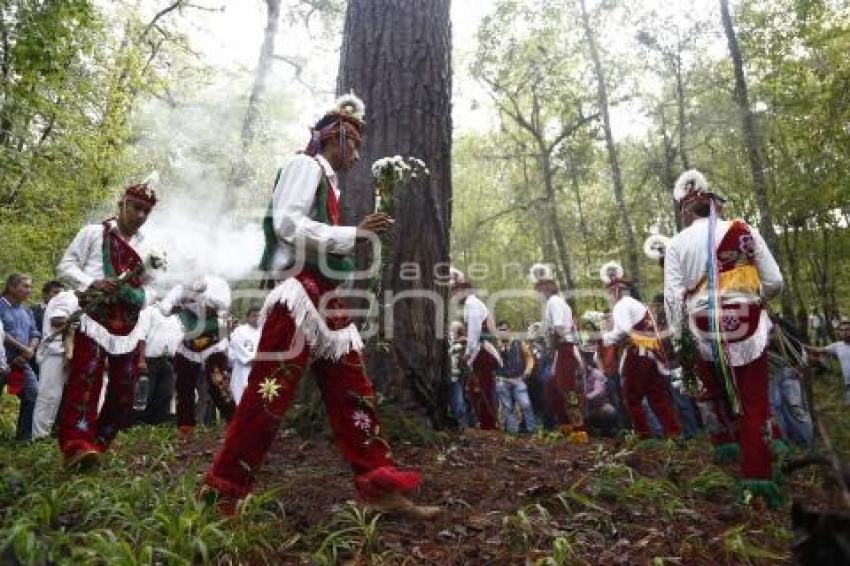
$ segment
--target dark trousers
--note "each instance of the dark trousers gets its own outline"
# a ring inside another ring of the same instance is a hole
[[[171,418],[171,404],[174,394],[174,374],[171,359],[166,356],[146,358],[148,373],[148,392],[146,405],[141,417],[142,422],[154,425],[168,422]]]

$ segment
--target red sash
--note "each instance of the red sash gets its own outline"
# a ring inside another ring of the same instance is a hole
[[[113,335],[126,336],[135,328],[142,306],[138,306],[125,301],[118,297],[114,297],[88,313],[90,317],[103,326]],[[131,270],[142,264],[142,260],[134,249],[123,239],[118,235],[116,230],[110,228],[110,220],[103,223],[104,255],[104,272],[107,277],[116,276]],[[129,279],[126,284],[133,288],[138,289],[142,287],[142,276],[137,276]],[[81,307],[85,307],[86,300],[82,300]]]

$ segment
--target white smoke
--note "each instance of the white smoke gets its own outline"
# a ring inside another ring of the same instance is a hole
[[[268,92],[277,103],[263,109],[262,127],[257,142],[244,152],[240,135],[250,75],[237,82],[230,76],[205,89],[196,90],[184,100],[168,103],[156,100],[145,105],[137,120],[138,137],[134,146],[137,157],[160,170],[160,179],[155,187],[159,200],[143,229],[150,244],[165,251],[168,258],[168,270],[156,276],[156,289],[162,293],[177,283],[191,284],[207,274],[224,278],[233,286],[245,279],[257,279],[259,275],[256,271],[264,246],[262,222],[271,193],[274,172],[287,152],[277,148],[298,146],[283,134],[293,125],[288,106],[279,102],[287,98],[283,92]],[[245,173],[238,175],[233,171],[243,165]]]

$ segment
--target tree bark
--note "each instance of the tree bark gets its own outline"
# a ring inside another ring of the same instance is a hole
[[[616,205],[622,225],[625,253],[630,277],[636,289],[640,290],[640,273],[637,248],[633,226],[625,204],[624,189],[617,151],[612,134],[609,112],[609,102],[604,70],[601,62],[586,6],[586,0],[580,0],[581,14],[589,52],[594,68],[597,85],[597,95],[599,108],[602,118],[609,163],[611,171]]]
[[[564,279],[565,291],[572,291],[575,287],[571,266],[569,245],[563,231],[557,209],[553,179],[554,174],[552,168],[549,154],[541,147],[540,159],[546,198],[546,213],[551,226]],[[574,299],[571,299],[572,307],[575,308]]]
[[[677,53],[674,73],[675,71],[678,118],[679,152],[683,167],[686,170],[690,169],[690,163],[686,147],[687,133],[687,127],[685,105],[685,100],[686,96],[684,82],[682,72],[681,53]]]
[[[769,204],[769,200],[760,147],[760,143],[756,121],[749,104],[748,91],[743,65],[743,61],[729,9],[728,0],[720,0],[721,18],[733,67],[735,81],[734,92],[734,99],[737,106],[742,126],[743,137],[753,178],[753,187],[756,205],[759,212],[759,229],[770,249],[775,253],[779,250],[777,237]],[[784,289],[781,297],[782,309],[786,316],[793,316],[793,307],[790,294]]]
[[[451,189],[451,39],[448,0],[432,0],[426,3],[415,0],[349,0],[346,13],[337,88],[339,93],[355,92],[366,104],[366,127],[358,164],[341,179],[344,190],[342,209],[345,222],[351,224],[374,210],[374,191],[370,168],[375,159],[390,155],[410,155],[424,160],[431,172],[430,177],[417,179],[397,195],[395,233],[400,236],[394,243],[389,268],[384,275],[384,289],[397,293],[408,292],[431,293],[447,299],[447,286],[437,284],[435,277],[445,276],[449,259],[449,240]],[[373,376],[389,396],[394,396],[439,427],[446,423],[449,376],[446,335],[447,311],[431,297],[415,297],[393,303],[393,340],[390,354],[370,355],[370,369],[384,368]],[[400,269],[402,264],[419,269],[418,277]]]
[[[265,93],[267,80],[274,59],[275,41],[278,30],[281,8],[281,0],[265,0],[267,17],[266,26],[264,32],[264,38],[261,48],[254,80],[248,101],[248,106],[243,121],[241,133],[241,138],[243,149],[247,148],[256,137],[256,126],[260,112],[259,106]]]

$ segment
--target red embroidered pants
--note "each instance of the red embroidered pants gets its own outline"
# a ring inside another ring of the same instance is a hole
[[[769,393],[769,375],[767,355],[764,351],[759,358],[746,365],[732,368],[741,412],[738,422],[737,438],[741,448],[741,476],[745,479],[761,480],[771,478],[771,465],[772,459],[768,442],[772,435],[770,420]],[[719,420],[728,422],[727,431],[712,436],[712,443],[734,442],[735,438],[734,433],[730,432],[732,420],[726,407],[725,395],[719,381],[720,377],[715,377],[715,367],[713,363],[704,361],[698,356],[697,363],[698,375],[706,390],[704,398],[710,401]]]
[[[257,351],[243,396],[227,429],[224,441],[203,481],[224,496],[242,498],[250,491],[257,471],[270,447],[285,411],[289,406],[302,376],[308,365],[319,386],[336,443],[343,456],[351,465],[355,475],[354,484],[359,496],[368,502],[388,493],[406,493],[418,487],[421,479],[417,471],[399,471],[395,466],[388,443],[380,436],[380,428],[374,407],[375,397],[371,383],[365,372],[360,353],[353,350],[338,360],[319,359],[310,364],[310,348],[297,328],[289,310],[283,304],[276,304],[270,311],[263,325]],[[297,275],[314,304],[331,288],[309,275]],[[343,305],[339,299],[330,299],[328,309],[340,309]],[[337,329],[344,325],[337,319],[329,327]],[[285,352],[286,356],[274,356]]]
[[[227,375],[227,357],[224,351],[211,354],[203,364],[192,361],[178,352],[174,359],[174,370],[176,374],[176,418],[178,426],[195,426],[196,385],[199,372],[203,371],[208,382],[210,395],[215,405],[225,420],[229,421],[232,417],[235,410],[235,404],[229,386]]]
[[[467,384],[467,394],[470,404],[482,430],[495,430],[499,429],[495,405],[495,371],[498,366],[498,360],[482,345],[472,362],[472,372]]]
[[[659,370],[655,358],[648,356],[643,356],[633,347],[626,347],[622,373],[622,383],[624,402],[636,434],[640,438],[651,438],[651,432],[641,403],[642,399],[646,397],[650,407],[662,426],[664,436],[668,438],[681,436],[681,427],[672,404],[667,379]]]
[[[582,393],[578,390],[576,381],[579,364],[573,344],[564,343],[557,346],[553,374],[552,378],[545,383],[544,390],[548,405],[556,424],[560,426],[566,425],[576,430],[583,430],[582,408],[584,404]]]
[[[96,449],[104,452],[119,431],[128,427],[131,421],[135,382],[138,375],[138,350],[122,355],[111,355],[86,335],[79,331],[75,334],[73,357],[70,365],[69,378],[64,390],[60,408],[57,430],[60,449],[67,457],[79,450]],[[98,416],[98,405],[102,388],[104,368],[108,360],[108,378],[105,400]]]

